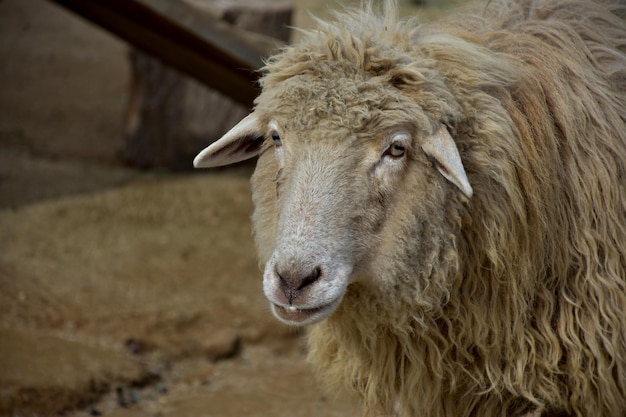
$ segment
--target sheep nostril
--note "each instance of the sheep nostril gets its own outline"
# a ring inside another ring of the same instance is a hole
[[[302,279],[300,285],[295,289],[299,291],[312,284],[316,281],[317,281],[321,274],[321,269],[318,267],[316,267],[313,272],[304,278]]]
[[[281,288],[286,297],[290,303],[299,296],[302,290],[311,285],[319,279],[321,275],[321,268],[316,266],[310,274],[303,274],[293,271],[280,271],[277,267],[275,271],[280,280]]]

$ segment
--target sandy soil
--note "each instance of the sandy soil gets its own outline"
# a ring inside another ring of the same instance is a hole
[[[0,213],[0,416],[68,415],[73,417],[100,415],[122,417],[157,416],[359,416],[359,407],[345,398],[334,398],[323,393],[305,362],[306,353],[301,331],[282,326],[272,318],[261,291],[260,271],[250,233],[250,167],[193,174],[139,171],[123,166],[118,158],[128,79],[127,45],[53,4],[40,0],[0,0]],[[295,25],[307,26],[307,9],[324,16],[329,3],[306,0],[297,11]]]

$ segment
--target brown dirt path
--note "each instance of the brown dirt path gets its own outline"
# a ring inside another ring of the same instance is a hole
[[[74,417],[97,415],[124,417],[161,416],[358,416],[359,408],[344,398],[332,399],[322,393],[305,361],[306,352],[301,332],[280,325],[272,318],[261,290],[260,271],[250,233],[250,168],[243,167],[194,175],[137,171],[123,166],[118,159],[128,78],[127,45],[62,9],[43,0],[0,0],[0,235],[0,416],[37,416],[66,415]],[[308,25],[307,8],[322,16],[337,4],[325,1],[299,0],[295,26]]]

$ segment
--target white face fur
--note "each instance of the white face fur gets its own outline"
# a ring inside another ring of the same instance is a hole
[[[268,253],[263,279],[263,289],[276,317],[286,323],[297,325],[309,324],[327,318],[339,306],[349,284],[368,272],[368,253],[375,250],[376,236],[385,221],[385,200],[391,198],[401,181],[408,164],[415,163],[412,153],[419,152],[434,160],[439,173],[468,197],[473,194],[454,142],[443,125],[417,143],[416,133],[401,126],[381,132],[363,146],[353,134],[327,131],[310,132],[310,138],[302,139],[303,133],[290,132],[281,121],[273,119],[263,123],[264,118],[252,113],[219,140],[200,153],[194,161],[195,167],[211,167],[239,161],[261,154],[253,182],[262,195],[255,204],[262,215],[274,218],[272,225],[259,226],[273,228],[267,242],[262,238],[260,251]],[[344,134],[343,140],[333,140],[333,136]]]
[[[277,166],[277,193],[278,217],[275,247],[271,257],[266,264],[263,280],[264,291],[277,318],[289,324],[308,324],[325,318],[339,306],[348,286],[362,271],[366,256],[362,252],[370,248],[363,238],[367,214],[364,209],[369,205],[370,193],[358,191],[390,188],[406,162],[406,154],[411,144],[410,133],[400,130],[387,134],[383,141],[372,146],[356,148],[344,140],[344,145],[315,142],[307,144],[299,142],[283,129],[277,121],[272,120],[269,124],[275,162]]]

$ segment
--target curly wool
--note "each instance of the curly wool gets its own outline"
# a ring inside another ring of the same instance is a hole
[[[407,264],[416,236],[405,236],[403,248],[382,239],[379,252],[387,257],[371,261],[380,265],[380,283],[394,282],[375,291],[357,282],[349,286],[341,306],[331,317],[309,329],[310,359],[328,385],[358,392],[371,414],[396,412],[404,416],[484,416],[563,413],[578,416],[626,416],[626,138],[626,8],[606,2],[552,0],[482,1],[475,14],[468,11],[435,26],[397,21],[393,3],[381,14],[370,5],[337,15],[335,23],[319,22],[319,30],[305,33],[303,40],[268,61],[257,106],[278,102],[283,113],[300,116],[292,121],[303,131],[325,117],[353,130],[367,130],[378,116],[370,104],[379,96],[388,111],[394,99],[408,108],[414,104],[431,119],[444,122],[452,132],[475,192],[470,201],[451,196],[445,209],[435,209],[419,241],[424,255],[416,264]],[[428,195],[403,195],[405,210],[428,203]],[[315,80],[325,86],[337,84],[338,93],[324,97],[315,96]],[[297,76],[310,73],[312,85],[298,85]],[[402,271],[402,280],[384,276],[387,270]],[[406,102],[390,93],[387,84],[400,91]]]

